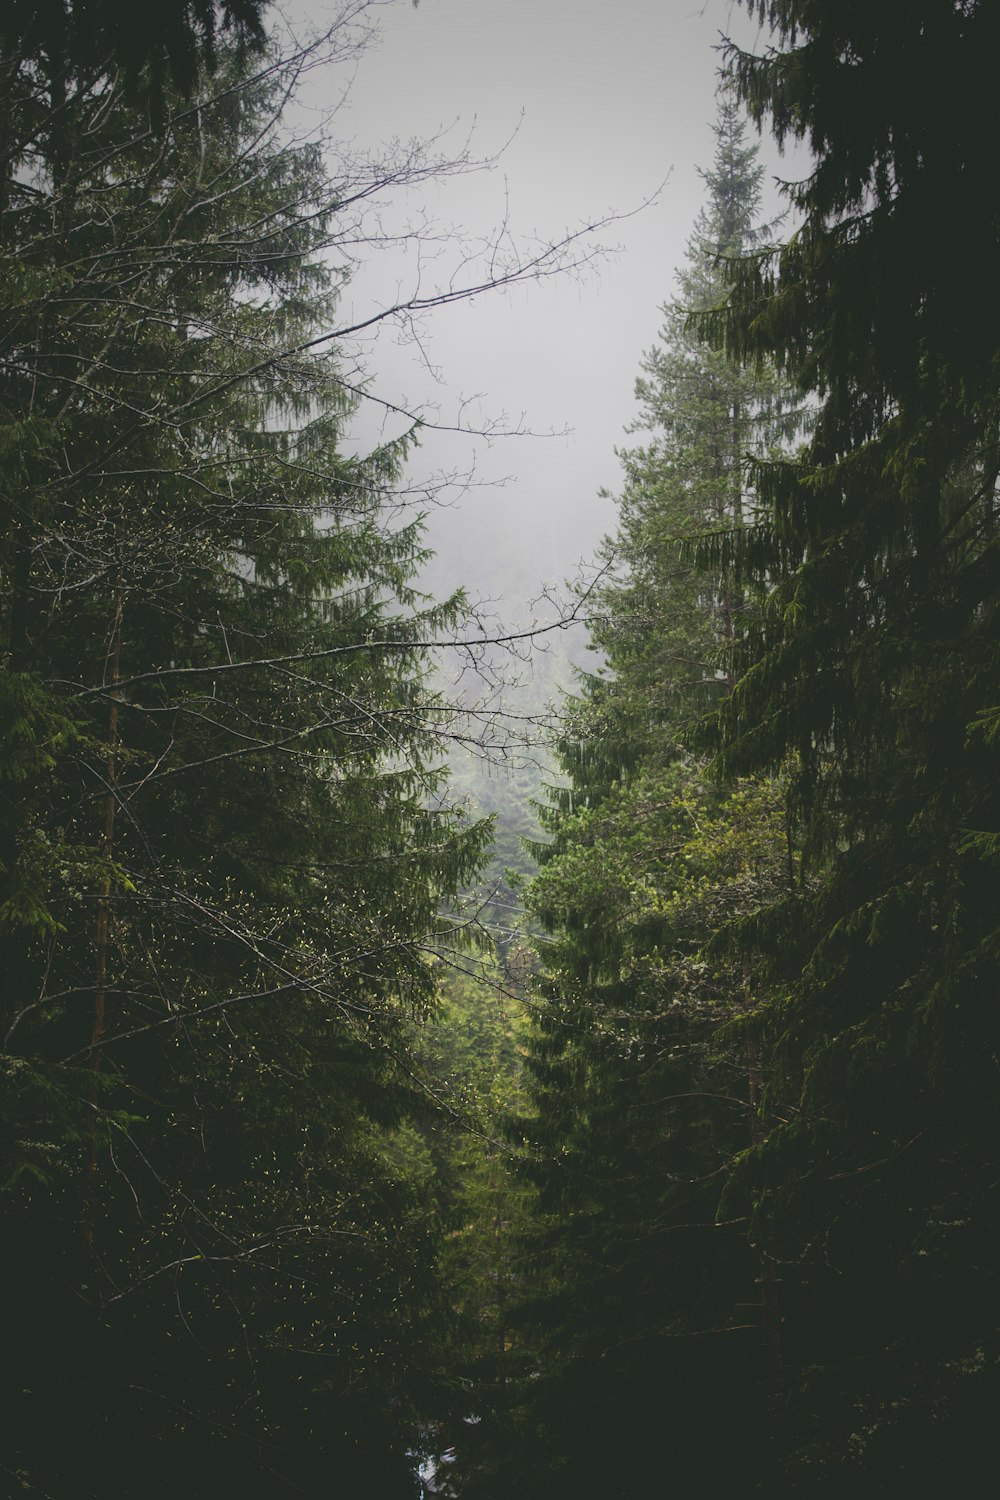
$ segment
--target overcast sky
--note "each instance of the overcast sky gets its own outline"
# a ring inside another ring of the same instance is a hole
[[[426,212],[474,237],[505,219],[516,240],[551,240],[609,214],[630,215],[600,232],[599,239],[620,249],[578,278],[555,279],[436,311],[426,319],[419,355],[385,327],[364,355],[376,392],[387,400],[419,407],[446,426],[463,417],[475,426],[493,419],[566,436],[502,438],[489,444],[450,433],[427,435],[411,470],[416,479],[435,469],[465,470],[474,461],[480,485],[431,523],[434,546],[463,573],[452,578],[488,594],[518,595],[531,575],[540,583],[564,578],[614,524],[613,508],[597,491],[619,485],[615,449],[634,414],[633,386],[642,354],[652,343],[704,191],[696,169],[710,162],[721,33],[752,45],[760,36],[734,0],[420,0],[375,5],[379,36],[356,63],[349,98],[338,110],[332,133],[363,145],[444,134],[442,150],[457,152],[471,131],[471,154],[490,158],[509,140],[493,170],[408,194],[405,213]],[[366,256],[347,298],[347,312],[359,317],[391,299],[406,277],[388,257]],[[348,70],[309,80],[316,108],[339,97]],[[298,8],[317,24],[335,8],[321,0],[298,0]],[[765,143],[768,175],[794,173]],[[425,275],[448,275],[456,263],[445,250]],[[362,435],[377,430],[377,406],[363,418]],[[523,598],[509,597],[511,613],[523,611]]]

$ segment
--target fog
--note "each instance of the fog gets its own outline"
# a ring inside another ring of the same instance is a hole
[[[434,309],[413,330],[388,319],[358,349],[372,393],[354,422],[353,442],[360,447],[406,427],[398,408],[429,422],[407,467],[407,487],[427,487],[430,541],[439,556],[427,575],[437,592],[458,586],[503,603],[504,618],[514,625],[547,613],[531,601],[585,563],[614,522],[614,506],[600,491],[616,489],[619,473],[615,451],[635,413],[633,387],[643,352],[653,341],[704,192],[697,167],[710,163],[722,34],[759,47],[761,35],[732,0],[422,0],[417,8],[405,1],[370,7],[378,31],[353,65],[308,80],[308,99],[317,116],[335,108],[331,138],[361,147],[438,138],[441,152],[493,160],[489,169],[429,181],[400,194],[386,233],[423,225],[424,249],[367,246],[360,254],[344,299],[344,322],[360,322],[394,301],[478,278],[483,260],[464,266],[462,247],[482,243],[531,249],[599,220],[612,219],[576,248],[607,247],[580,270]],[[772,179],[794,173],[764,142],[771,209],[778,202]],[[317,26],[335,9],[316,0],[300,0],[299,11]],[[453,429],[521,433],[486,437]]]

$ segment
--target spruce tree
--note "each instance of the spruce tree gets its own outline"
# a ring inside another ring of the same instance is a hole
[[[782,3],[748,5],[776,29],[775,49],[759,56],[730,49],[731,71],[755,118],[812,146],[816,165],[789,193],[802,224],[778,251],[735,265],[730,309],[706,321],[737,355],[777,361],[817,403],[815,434],[797,462],[758,465],[759,526],[714,548],[768,596],[736,654],[737,684],[709,737],[728,776],[788,765],[815,882],[747,931],[790,995],[761,1013],[778,1067],[772,1101],[783,1116],[740,1167],[729,1200],[754,1213],[757,1233],[783,1265],[790,1392],[784,1484],[791,1494],[879,1494],[970,1483],[987,1459],[983,1411],[996,1399],[1000,1286],[995,1271],[1000,1224],[993,1159],[996,1136],[997,830],[996,490],[998,470],[997,218],[990,183],[998,106],[991,79],[1000,19],[990,3]]]
[[[744,483],[744,454],[771,451],[796,418],[773,374],[741,370],[697,339],[690,317],[722,299],[726,258],[758,245],[760,170],[732,98],[721,97],[715,156],[675,299],[665,307],[661,341],[646,358],[637,388],[645,443],[622,453],[625,476],[617,532],[604,549],[610,575],[597,594],[592,636],[606,661],[570,708],[560,761],[571,782],[541,814],[549,841],[536,847],[543,869],[529,890],[529,904],[552,936],[542,947],[544,995],[528,1057],[535,1107],[515,1127],[534,1146],[538,1220],[530,1255],[536,1282],[523,1316],[539,1347],[539,1375],[526,1383],[523,1412],[533,1470],[516,1475],[521,1493],[604,1497],[654,1492],[668,1481],[721,1488],[764,1466],[774,1361],[771,1304],[760,1305],[761,1260],[740,1222],[721,1223],[717,1212],[722,1175],[733,1158],[752,1144],[760,1070],[742,1042],[732,1048],[716,1041],[718,1028],[747,1009],[749,976],[741,962],[709,953],[714,932],[772,900],[786,881],[782,787],[767,781],[717,791],[683,743],[694,721],[730,689],[730,653],[756,601],[690,555],[693,537],[752,521],[755,499]],[[711,1431],[722,1420],[729,1435],[726,1449],[712,1447]]]
[[[330,325],[339,282],[324,258],[339,199],[318,149],[283,140],[277,121],[288,78],[280,67],[252,76],[234,52],[191,100],[166,94],[160,127],[115,76],[78,73],[59,120],[38,116],[29,97],[19,121],[31,140],[4,214],[3,423],[3,749],[4,1157],[6,1470],[29,1492],[74,1497],[321,1494],[336,1476],[352,1493],[411,1494],[408,1447],[436,1391],[436,1328],[449,1319],[434,1266],[439,1230],[430,1164],[400,1143],[426,1103],[408,1039],[413,1021],[433,1007],[437,985],[427,953],[442,905],[475,871],[486,835],[438,804],[439,760],[424,648],[458,606],[428,604],[411,583],[422,553],[418,526],[399,523],[393,492],[405,443],[353,460],[339,451],[349,407],[334,354],[310,342]]]

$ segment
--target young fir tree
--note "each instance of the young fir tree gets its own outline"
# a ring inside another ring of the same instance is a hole
[[[435,1390],[435,1329],[446,1317],[433,1267],[438,1233],[428,1171],[399,1151],[396,1136],[422,1103],[407,1034],[436,991],[424,948],[442,902],[475,872],[485,836],[433,805],[437,740],[427,730],[423,648],[456,606],[427,607],[409,583],[420,558],[418,530],[386,515],[402,447],[350,461],[337,450],[347,408],[334,357],[309,343],[330,325],[338,282],[321,256],[336,231],[338,193],[317,149],[282,142],[277,119],[296,63],[252,76],[231,56],[190,101],[166,97],[157,129],[113,74],[77,71],[58,115],[45,111],[35,58],[24,55],[16,121],[22,148],[2,223],[2,567],[8,656],[2,673],[4,1125],[6,1471],[21,1489],[54,1497],[321,1494],[336,1480],[349,1493],[412,1494],[408,1445]]]
[[[742,1166],[729,1201],[754,1212],[757,1233],[783,1265],[790,1403],[783,1493],[875,1495],[969,1487],[989,1462],[986,1411],[996,1401],[1000,1348],[1000,1209],[995,1172],[998,945],[997,504],[1000,351],[993,148],[999,119],[992,69],[1000,39],[1000,14],[987,0],[820,4],[765,0],[748,6],[776,28],[776,48],[759,57],[732,50],[731,69],[755,118],[812,146],[816,166],[790,193],[802,225],[777,253],[735,266],[732,307],[712,323],[740,356],[776,360],[818,401],[816,431],[799,463],[758,466],[759,527],[726,543],[746,579],[769,592],[737,655],[738,687],[721,709],[713,741],[730,775],[792,763],[797,803],[818,881],[757,924],[757,945],[791,986],[788,1000],[763,1012],[776,1059],[775,1124]]]
[[[725,258],[758,246],[760,169],[733,100],[722,97],[707,194],[658,346],[647,356],[637,388],[646,443],[625,452],[619,530],[605,550],[613,571],[598,595],[593,637],[607,664],[571,708],[560,760],[572,784],[541,815],[551,841],[537,848],[543,869],[529,890],[529,904],[553,936],[542,948],[545,998],[528,1055],[534,1108],[516,1127],[534,1145],[538,1214],[533,1245],[534,1295],[521,1312],[538,1350],[539,1369],[524,1383],[518,1493],[605,1497],[655,1493],[668,1481],[720,1490],[763,1464],[775,1379],[775,1313],[759,1255],[740,1222],[717,1222],[721,1175],[758,1129],[760,1064],[746,1048],[712,1043],[720,1024],[748,1007],[750,977],[741,962],[712,956],[706,947],[716,930],[772,899],[787,879],[781,789],[767,782],[714,790],[682,742],[693,721],[730,688],[729,654],[754,600],[690,558],[691,538],[750,521],[755,503],[744,482],[744,454],[771,451],[793,419],[774,376],[741,370],[697,340],[689,318],[723,296]]]

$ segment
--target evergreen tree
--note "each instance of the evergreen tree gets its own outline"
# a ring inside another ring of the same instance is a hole
[[[310,344],[329,325],[339,282],[323,260],[339,200],[317,149],[282,141],[277,124],[288,75],[270,66],[254,78],[234,53],[190,102],[165,95],[162,128],[112,75],[78,71],[59,119],[41,116],[28,88],[19,122],[25,145],[3,220],[2,541],[4,592],[3,750],[4,1208],[10,1257],[4,1284],[6,1469],[15,1487],[53,1497],[320,1494],[336,1479],[352,1493],[412,1494],[408,1445],[436,1391],[436,1327],[449,1321],[434,1266],[439,1232],[430,1164],[399,1144],[425,1105],[408,1039],[413,1018],[432,1008],[437,985],[425,952],[442,904],[478,867],[486,832],[435,806],[439,759],[423,648],[459,606],[428,606],[410,582],[421,557],[418,527],[392,524],[387,504],[406,445],[347,460],[337,447],[348,409],[334,356]]]
[[[772,900],[787,880],[781,785],[767,781],[715,791],[682,743],[693,721],[730,688],[729,654],[754,601],[690,556],[691,537],[752,520],[754,498],[743,482],[744,454],[771,450],[794,419],[772,374],[745,372],[702,344],[689,327],[691,314],[721,300],[724,258],[757,245],[760,171],[734,102],[723,96],[716,131],[716,155],[675,301],[667,305],[661,343],[646,357],[637,390],[647,442],[625,452],[619,530],[605,550],[611,573],[598,594],[593,636],[607,662],[571,708],[560,760],[572,783],[541,814],[551,842],[537,846],[543,870],[530,888],[529,903],[553,936],[542,948],[545,999],[528,1056],[535,1106],[515,1127],[534,1145],[538,1207],[534,1297],[522,1310],[539,1350],[537,1378],[525,1382],[520,1446],[532,1466],[515,1476],[519,1493],[605,1497],[653,1493],[667,1480],[719,1490],[764,1465],[774,1361],[773,1307],[743,1221],[719,1222],[720,1176],[757,1130],[760,1064],[753,1051],[717,1042],[718,1027],[748,1007],[751,976],[741,962],[708,951],[714,932]],[[728,1432],[725,1449],[711,1441],[722,1413]]]
[[[108,66],[121,68],[133,91],[139,84],[146,93],[160,98],[167,70],[173,83],[189,93],[200,69],[213,70],[219,55],[219,37],[258,49],[264,44],[262,16],[270,0],[163,0],[154,8],[142,12],[128,0],[9,0],[0,19],[0,55],[17,73],[22,58],[31,57],[53,96],[59,94],[73,75],[83,72],[103,72]]]
[[[726,294],[725,268],[730,258],[764,244],[772,226],[758,222],[762,172],[733,98],[720,95],[714,166],[703,174],[708,197],[696,220],[675,297],[664,306],[659,342],[645,356],[635,390],[641,413],[629,431],[648,435],[647,441],[620,451],[625,483],[618,501],[618,527],[602,553],[608,576],[596,594],[590,625],[592,642],[612,670],[611,681],[588,680],[585,704],[587,766],[572,764],[577,796],[592,798],[641,762],[675,757],[687,727],[732,686],[727,655],[753,601],[720,570],[707,569],[691,556],[693,538],[747,524],[755,516],[755,497],[744,479],[746,454],[772,451],[794,434],[801,416],[785,387],[768,368],[745,369],[706,345],[691,321],[694,314],[719,306]],[[563,753],[571,757],[572,715]],[[603,704],[600,730],[594,718]]]
[[[754,1213],[756,1233],[782,1263],[790,1398],[784,1485],[791,1494],[880,1494],[968,1485],[987,1462],[984,1412],[997,1396],[1000,1314],[995,1088],[997,952],[997,544],[998,406],[997,212],[989,189],[998,105],[991,79],[1000,22],[996,7],[979,0],[825,4],[768,1],[748,6],[776,29],[776,48],[762,57],[730,49],[731,72],[755,117],[811,145],[816,166],[790,194],[803,223],[779,250],[735,265],[731,308],[706,320],[739,356],[777,361],[819,403],[815,432],[799,461],[758,465],[759,526],[710,550],[768,596],[736,652],[737,687],[720,711],[712,740],[727,775],[788,765],[815,881],[746,932],[790,994],[761,1013],[777,1066],[771,1102],[781,1116],[740,1167],[729,1201]]]

